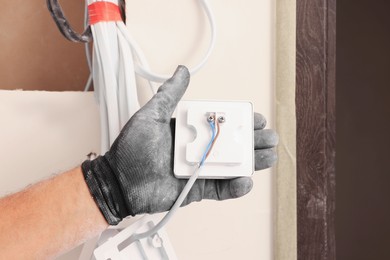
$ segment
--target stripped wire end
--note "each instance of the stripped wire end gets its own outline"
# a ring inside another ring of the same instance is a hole
[[[217,121],[215,115],[211,115],[209,116],[208,116],[207,120],[210,126],[212,132],[212,136],[210,141],[205,151],[199,164],[199,168],[202,167],[206,159],[207,159],[211,152],[217,140],[220,133],[220,128],[219,123],[218,119]]]

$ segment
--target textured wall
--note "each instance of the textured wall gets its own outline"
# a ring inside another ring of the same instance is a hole
[[[1,1],[0,30],[0,89],[53,90],[82,90],[86,81],[88,74],[87,64],[86,64],[83,45],[69,42],[59,33],[47,9],[45,0],[37,0],[19,1]],[[61,1],[65,11],[76,30],[81,30],[83,26],[83,1]]]

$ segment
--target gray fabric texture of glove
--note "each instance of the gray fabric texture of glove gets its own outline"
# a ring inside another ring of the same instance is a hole
[[[124,217],[147,213],[151,214],[167,211],[171,208],[188,180],[175,178],[173,172],[175,121],[171,117],[178,103],[186,91],[191,77],[186,67],[179,66],[174,75],[161,86],[156,95],[131,118],[124,127],[108,152],[92,161],[87,160],[82,165],[82,169],[86,182],[95,201],[109,224],[116,226]],[[197,180],[188,195],[182,206],[204,199],[222,200],[241,197],[249,192],[253,185],[252,179],[244,177],[228,180],[207,180],[201,179]],[[255,113],[254,117],[255,153],[255,169],[260,170],[272,166],[276,160],[276,154],[273,148],[278,143],[278,137],[274,130],[265,130],[266,120],[262,115]]]

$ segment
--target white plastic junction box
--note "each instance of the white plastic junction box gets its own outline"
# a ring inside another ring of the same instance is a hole
[[[199,178],[217,179],[232,178],[252,175],[254,171],[254,139],[253,104],[248,101],[181,101],[178,105],[176,113],[175,147],[174,164],[174,173],[177,178],[189,178],[194,172],[196,165],[200,162],[208,144],[212,136],[212,131],[208,121],[210,116],[219,121],[220,133],[210,154],[199,173]]]

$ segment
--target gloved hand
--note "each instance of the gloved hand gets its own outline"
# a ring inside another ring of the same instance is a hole
[[[188,180],[175,178],[173,172],[174,137],[175,121],[170,118],[178,103],[185,92],[189,83],[190,77],[187,67],[179,66],[172,78],[166,81],[160,88],[155,96],[129,120],[108,152],[92,161],[86,161],[81,165],[84,176],[91,193],[107,221],[110,225],[117,225],[125,216],[147,213],[154,213],[168,211],[172,206]],[[204,199],[224,200],[243,196],[251,190],[253,184],[251,178],[237,178],[230,180],[209,180],[199,179],[195,183],[182,206]],[[259,114],[255,114],[255,169],[259,170],[269,167],[276,161],[276,155],[272,148],[277,144],[278,138],[274,130],[263,130],[266,124],[264,117]]]

